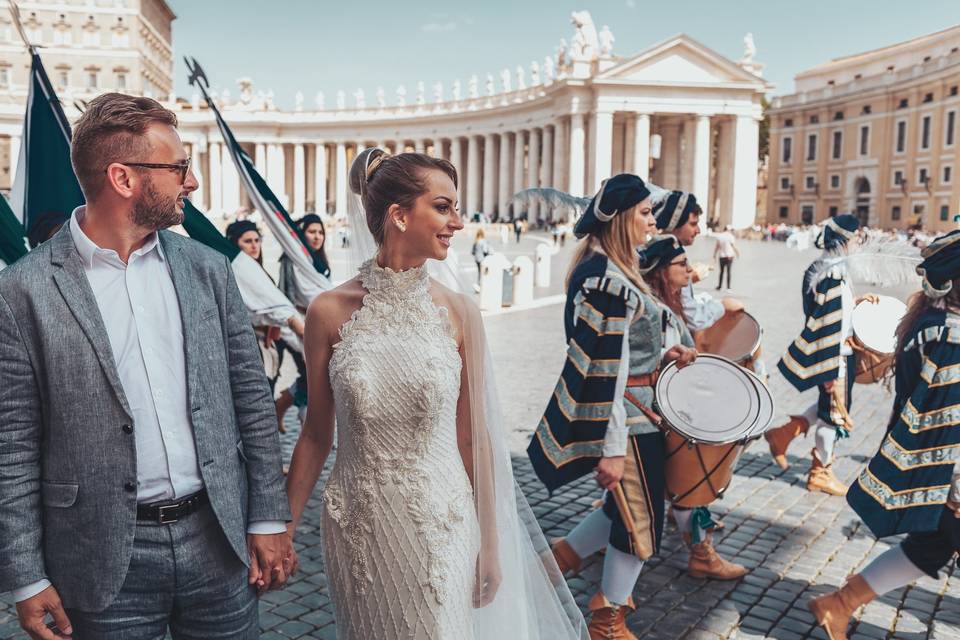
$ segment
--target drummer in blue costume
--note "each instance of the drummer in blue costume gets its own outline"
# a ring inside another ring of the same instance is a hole
[[[960,550],[960,480],[956,463],[960,457],[960,303],[960,231],[954,231],[938,238],[921,253],[924,260],[916,270],[923,276],[923,291],[915,294],[897,330],[897,348],[894,367],[895,396],[889,428],[879,450],[847,494],[847,500],[877,538],[908,533],[902,542],[873,560],[863,571],[850,577],[842,589],[811,601],[811,609],[832,640],[845,639],[847,626],[856,609],[879,596],[902,587],[926,575],[936,578]]]
[[[663,523],[664,497],[664,440],[653,419],[653,386],[662,361],[692,362],[697,352],[679,344],[661,355],[660,306],[652,297],[638,270],[637,249],[655,227],[647,188],[642,178],[624,173],[605,180],[574,229],[577,236],[584,239],[575,256],[567,282],[567,299],[564,314],[568,358],[528,450],[535,471],[551,492],[592,472],[603,488],[622,487],[639,536],[632,540],[610,493],[602,509],[593,512],[573,530],[568,538],[557,542],[553,551],[563,571],[578,569],[581,559],[606,548],[601,590],[589,601],[591,638],[636,638],[626,627],[625,617],[634,607],[631,595],[645,560],[658,551]]]
[[[852,316],[855,305],[863,300],[878,301],[877,295],[869,294],[855,299],[841,259],[847,252],[849,243],[856,240],[859,222],[855,215],[843,214],[827,220],[816,244],[824,253],[809,266],[804,275],[802,287],[803,310],[806,317],[803,332],[790,346],[778,364],[781,374],[800,392],[816,387],[820,390],[818,401],[800,415],[791,416],[787,423],[764,434],[772,454],[779,467],[787,469],[786,451],[793,438],[806,434],[811,424],[816,423],[815,444],[806,486],[809,491],[817,491],[839,496],[846,495],[846,486],[837,479],[832,470],[836,439],[848,437],[853,425],[848,416],[856,368],[856,355],[849,342],[852,337]]]
[[[685,248],[691,246],[700,233],[700,217],[704,214],[694,194],[678,190],[674,190],[653,205],[659,232],[674,235]],[[695,292],[693,285],[702,277],[694,270],[690,282],[681,292],[684,315],[687,327],[694,336],[714,325],[726,313],[734,314],[744,310],[744,304],[731,296],[718,301],[706,292]],[[756,358],[752,364],[752,370],[765,381],[768,373],[762,358]]]

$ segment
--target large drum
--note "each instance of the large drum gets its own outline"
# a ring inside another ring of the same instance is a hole
[[[774,415],[774,400],[765,383],[750,371],[723,357],[702,353],[694,363],[681,369],[671,362],[660,374],[655,391],[656,405],[663,420],[666,442],[666,483],[668,498],[679,507],[705,506],[722,496],[732,478],[734,467],[746,444],[759,437],[767,430]]]
[[[852,318],[853,337],[850,343],[857,353],[857,362],[855,382],[862,384],[872,384],[882,379],[892,365],[896,346],[896,328],[906,312],[906,305],[898,299],[887,296],[879,296],[879,303],[862,302],[855,307]]]
[[[716,323],[699,333],[697,341],[697,348],[700,352],[718,355],[726,358],[746,368],[752,368],[752,364],[761,355],[762,328],[756,318],[747,312],[743,310],[731,313],[727,311]]]

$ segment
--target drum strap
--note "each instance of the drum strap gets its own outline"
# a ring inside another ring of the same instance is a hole
[[[640,402],[629,390],[625,390],[625,398],[633,404],[637,408],[655,425],[660,426],[663,418],[651,408]],[[659,369],[649,374],[628,377],[627,382],[628,387],[654,387],[659,377]]]

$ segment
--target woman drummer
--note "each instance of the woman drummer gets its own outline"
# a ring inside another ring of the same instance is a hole
[[[599,485],[609,490],[603,507],[588,515],[567,537],[555,543],[554,554],[562,571],[578,569],[581,559],[606,548],[600,591],[589,601],[591,638],[635,638],[626,627],[625,616],[634,607],[631,595],[645,560],[658,551],[663,523],[664,499],[664,439],[657,425],[659,418],[652,410],[653,386],[662,364],[676,360],[682,367],[696,359],[696,351],[680,343],[662,352],[661,306],[651,294],[638,269],[637,250],[655,228],[647,187],[640,177],[622,173],[605,181],[574,229],[583,240],[576,253],[567,282],[568,291],[564,317],[568,349],[563,371],[528,451],[536,473],[551,492],[593,471]],[[629,536],[624,516],[616,507],[616,488],[621,488],[635,536]]]
[[[850,577],[842,588],[812,601],[809,606],[832,640],[846,639],[846,629],[855,610],[879,596],[905,586],[926,575],[936,578],[960,550],[960,479],[955,462],[960,458],[960,425],[953,416],[960,401],[960,265],[960,230],[937,238],[921,253],[924,259],[917,270],[923,277],[923,288],[910,301],[908,309],[898,328],[894,369],[895,397],[887,434],[878,452],[847,494],[848,502],[878,538],[907,533],[907,538],[872,561],[863,571]]]
[[[791,385],[801,392],[816,386],[819,390],[819,400],[800,415],[791,416],[787,423],[764,434],[772,455],[780,468],[787,469],[786,453],[790,442],[799,435],[805,434],[816,419],[815,446],[812,452],[812,462],[806,484],[808,491],[818,491],[837,496],[845,495],[847,487],[833,475],[832,466],[836,439],[848,437],[852,425],[848,415],[856,367],[856,355],[849,342],[852,336],[852,316],[855,305],[864,300],[875,302],[879,299],[871,293],[855,299],[841,258],[846,255],[849,243],[857,237],[860,221],[854,215],[846,214],[828,219],[815,245],[823,250],[823,254],[807,268],[803,278],[802,301],[806,318],[803,333],[790,345],[777,367]]]
[[[649,241],[639,253],[640,271],[651,292],[661,307],[661,352],[664,353],[677,344],[693,349],[694,341],[688,328],[682,299],[682,290],[688,285],[693,273],[682,244],[675,235],[660,235]],[[748,572],[743,566],[729,562],[720,557],[712,545],[711,532],[715,525],[706,507],[688,508],[672,505],[674,517],[685,544],[689,547],[688,573],[693,577],[726,580],[738,579]],[[635,357],[635,350],[631,349],[631,358]]]

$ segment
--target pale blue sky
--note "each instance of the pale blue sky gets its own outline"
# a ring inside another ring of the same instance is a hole
[[[274,89],[278,106],[291,108],[297,89],[304,92],[309,107],[317,90],[324,91],[328,108],[334,106],[336,91],[345,90],[352,105],[352,91],[362,86],[371,105],[377,87],[382,85],[391,102],[398,84],[406,84],[408,100],[413,100],[417,80],[425,80],[427,101],[432,101],[432,83],[442,81],[448,96],[453,79],[461,78],[466,93],[466,80],[475,72],[482,79],[491,71],[499,83],[499,70],[544,59],[564,37],[569,40],[574,30],[568,21],[572,10],[589,9],[597,26],[609,25],[616,39],[614,52],[629,56],[682,31],[733,60],[742,56],[744,33],[753,32],[758,52],[756,59],[766,65],[765,77],[776,85],[773,94],[791,93],[796,72],[837,57],[879,47],[960,23],[960,0],[619,0],[588,1],[550,0],[491,0],[467,2],[456,0],[273,0],[167,0],[179,18],[174,22],[175,84],[178,95],[190,96],[182,56],[197,57],[215,87],[228,87],[236,97],[236,78],[249,76],[258,90]]]

